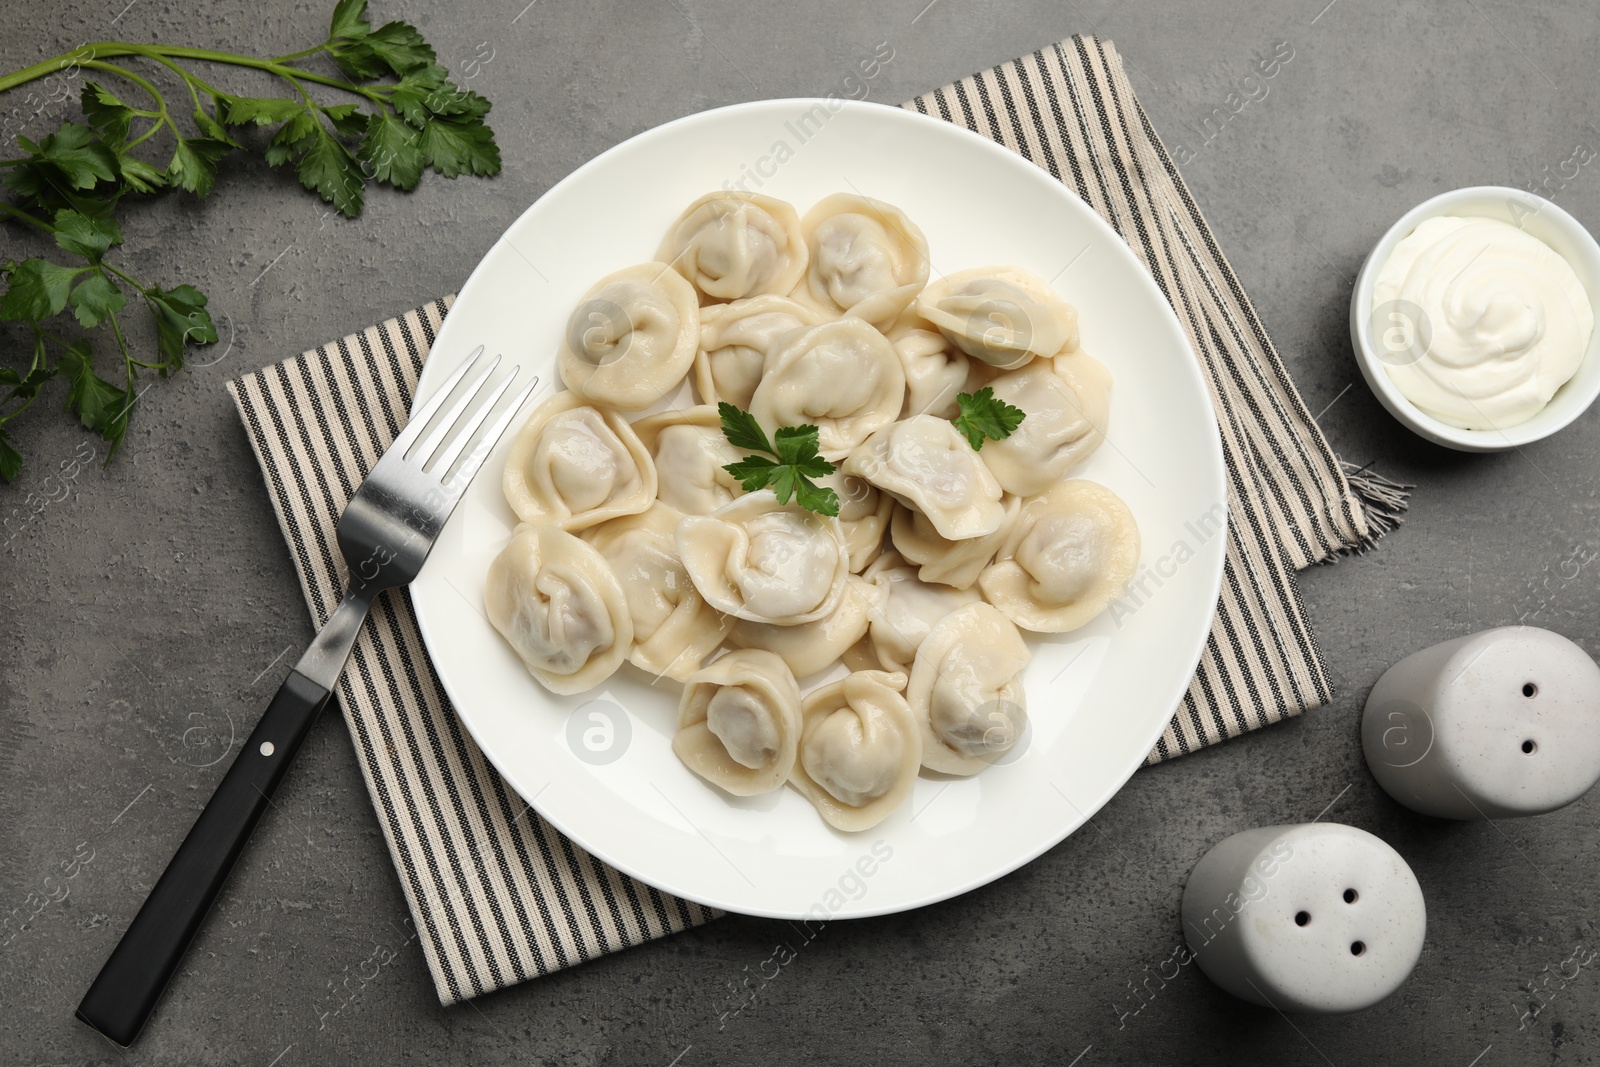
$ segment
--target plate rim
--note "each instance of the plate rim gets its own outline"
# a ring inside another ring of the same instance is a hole
[[[512,221],[487,249],[459,289],[450,311],[460,305],[505,243],[521,255],[509,238],[543,201],[583,178],[610,156],[632,145],[674,135],[680,129],[714,121],[727,113],[822,105],[834,116],[844,111],[888,112],[913,125],[929,123],[980,151],[1033,173],[1071,201],[1077,211],[1135,265],[1139,282],[1159,308],[1159,316],[1189,354],[1182,371],[1205,402],[1205,447],[1216,482],[1210,497],[1223,506],[1215,562],[1206,578],[1206,599],[1214,608],[1191,639],[1192,649],[1183,656],[1191,679],[1203,656],[1225,574],[1227,542],[1234,524],[1227,492],[1226,461],[1217,414],[1200,363],[1175,311],[1151,273],[1126,240],[1099,213],[1072,190],[1029,159],[972,130],[914,110],[873,101],[817,97],[784,97],[733,103],[688,114],[643,130],[601,151],[549,187]],[[592,848],[528,797],[486,744],[438,664],[426,612],[419,609],[408,587],[412,611],[434,672],[451,703],[451,710],[488,762],[530,809],[593,858],[656,890],[710,908],[762,918],[801,920],[817,916],[779,908],[752,908],[749,903],[713,899],[703,893],[664,886],[623,857]],[[843,909],[827,918],[868,918],[914,910],[961,896],[1012,874],[1076,833],[1128,785],[1182,704],[1183,691],[1178,692],[1169,715],[1157,721],[1128,767],[1117,775],[1117,785],[1086,806],[1067,799],[1079,818],[1061,831],[976,876],[897,903]],[[409,411],[428,399],[448,370],[431,358],[447,330],[441,326],[422,366]],[[539,388],[527,402],[551,395]],[[548,384],[564,388],[558,377]]]

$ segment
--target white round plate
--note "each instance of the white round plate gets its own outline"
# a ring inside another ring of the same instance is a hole
[[[431,350],[417,394],[424,399],[479,344],[542,378],[528,409],[561,387],[554,356],[571,310],[594,280],[623,266],[652,259],[666,227],[696,196],[734,185],[788,200],[802,212],[830,192],[855,192],[897,204],[926,232],[934,276],[988,264],[1017,264],[1045,278],[1080,311],[1082,346],[1112,369],[1114,384],[1109,438],[1080,473],[1120,493],[1137,519],[1144,546],[1140,572],[1129,594],[1086,628],[1057,638],[1028,638],[1035,655],[1025,677],[1032,731],[1020,756],[966,780],[923,774],[907,806],[859,835],[832,831],[794,789],[742,800],[725,795],[686,770],[670,749],[680,686],[625,666],[595,691],[571,697],[552,696],[534,681],[482,613],[484,573],[515,524],[499,488],[509,432],[488,459],[441,535],[410,595],[434,665],[463,722],[496,768],[538,812],[589,853],[664,891],[730,911],[781,918],[866,916],[906,910],[960,894],[1008,873],[1062,840],[1112,797],[1148,754],[1189,685],[1215,612],[1224,558],[1226,510],[1221,442],[1197,362],[1165,300],[1128,248],[1090,208],[1032,163],[962,128],[899,109],[859,102],[775,99],[703,112],[651,130],[605,152],[551,189],[511,226],[468,279]]]

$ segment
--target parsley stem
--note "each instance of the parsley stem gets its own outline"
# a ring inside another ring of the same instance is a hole
[[[166,120],[159,118],[143,133],[123,146],[124,153],[147,140],[156,133],[166,124]]]
[[[29,225],[48,235],[54,235],[55,227],[47,223],[5,201],[0,201],[0,211]]]
[[[125,372],[127,384],[126,390],[129,395],[133,396],[133,388],[136,381],[136,373],[133,366],[135,362],[129,352],[126,340],[115,312],[110,312],[108,318],[116,341],[125,362]]]
[[[278,61],[213,50],[154,44],[139,44],[123,42],[97,42],[83,45],[0,78],[0,93],[71,66],[86,66],[104,57],[136,55],[160,61],[185,59],[259,69],[283,78],[295,78],[357,94],[375,103],[383,103],[381,94],[372,89],[290,66]]]
[[[284,64],[290,61],[312,56],[323,51],[329,43],[325,42],[314,47],[274,58],[271,62],[278,64]]]
[[[131,276],[111,263],[102,261],[101,266],[110,271],[142,293],[146,293],[148,291],[146,286],[145,286],[135,278]]]
[[[197,84],[206,89],[208,93],[215,97],[217,92],[199,78],[191,74],[175,63],[163,57],[152,55],[150,58],[176,73],[183,81],[190,94],[197,111],[202,109],[196,88]]]

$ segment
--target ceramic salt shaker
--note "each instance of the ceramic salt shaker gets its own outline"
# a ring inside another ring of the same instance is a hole
[[[1409,866],[1390,846],[1366,831],[1330,822],[1259,828],[1238,833],[1215,845],[1198,863],[1185,888],[1181,907],[1184,930],[1193,959],[1214,983],[1246,1001],[1285,1012],[1336,1014],[1357,1011],[1381,1002],[1406,981],[1421,954],[1425,930],[1425,909],[1421,889]]]
[[[1379,784],[1398,802],[1422,814],[1455,819],[1491,819],[1533,815],[1555,810],[1580,798],[1600,777],[1600,668],[1581,648],[1561,635],[1535,627],[1511,626],[1484,631],[1418,651],[1390,667],[1374,687],[1365,705],[1362,736],[1366,761]]]

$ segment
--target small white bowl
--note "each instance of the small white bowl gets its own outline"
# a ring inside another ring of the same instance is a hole
[[[1467,452],[1495,452],[1514,448],[1551,436],[1579,417],[1600,394],[1600,328],[1595,331],[1576,374],[1558,390],[1549,403],[1528,421],[1504,429],[1468,430],[1449,425],[1421,410],[1402,394],[1389,375],[1373,335],[1373,288],[1376,276],[1398,242],[1429,218],[1451,215],[1497,219],[1517,226],[1548,245],[1569,262],[1596,310],[1600,313],[1600,246],[1582,224],[1554,203],[1525,191],[1507,187],[1483,186],[1458,189],[1433,197],[1409,211],[1390,227],[1368,256],[1357,277],[1351,301],[1350,328],[1356,360],[1368,384],[1385,408],[1412,431],[1437,444]]]

